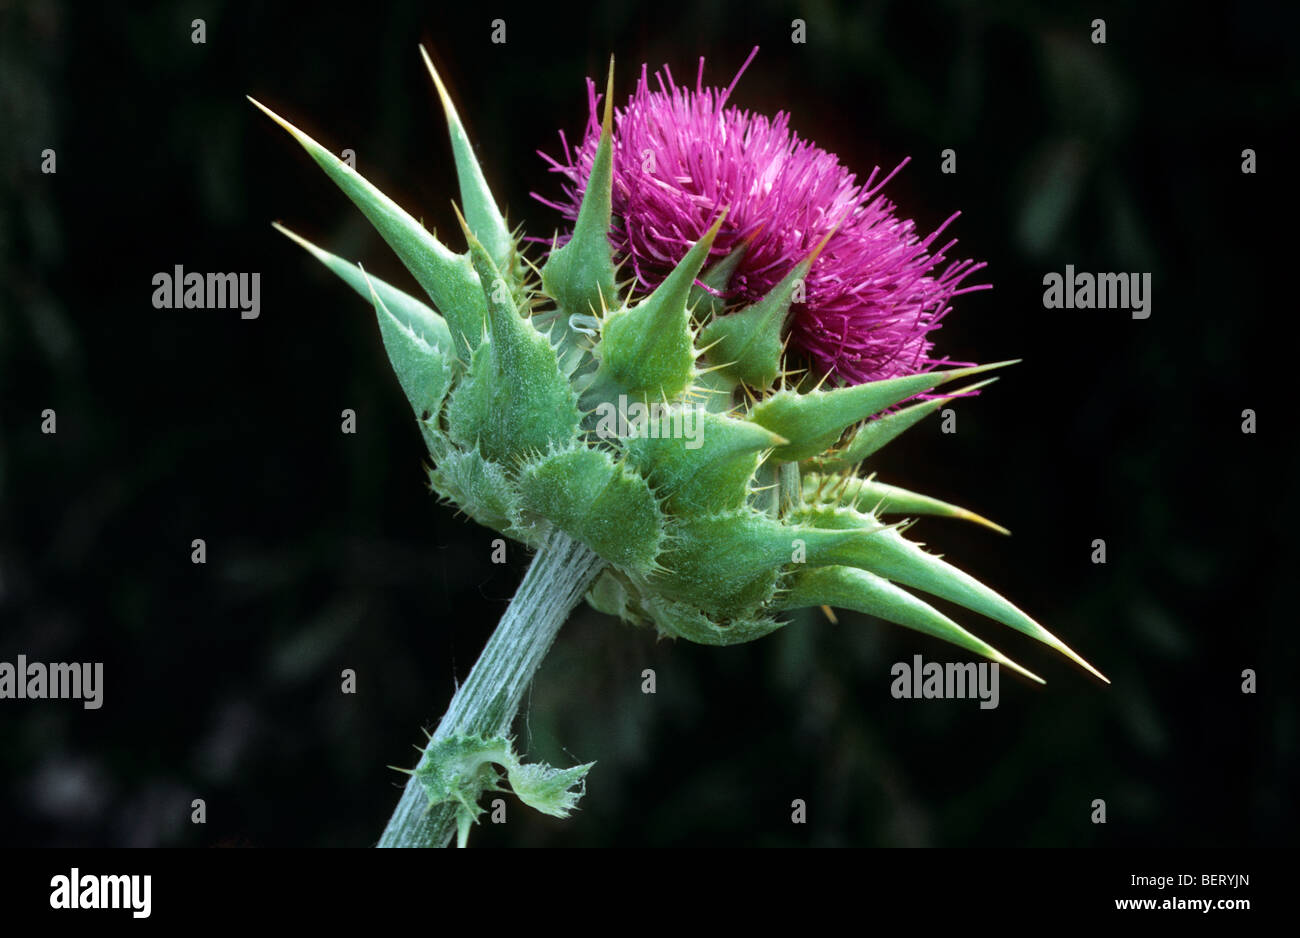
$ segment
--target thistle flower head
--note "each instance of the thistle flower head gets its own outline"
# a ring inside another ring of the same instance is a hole
[[[906,527],[885,516],[930,514],[991,523],[957,506],[881,482],[860,470],[880,449],[948,401],[988,385],[987,377],[959,389],[936,389],[1008,363],[934,371],[929,336],[976,264],[956,263],[935,274],[946,250],[895,217],[875,172],[861,185],[829,154],[791,134],[786,114],[769,119],[727,107],[728,89],[678,90],[666,69],[653,93],[645,74],[614,127],[611,72],[599,127],[594,86],[588,91],[593,116],[584,144],[555,167],[568,175],[572,236],[550,250],[539,270],[528,262],[494,197],[455,108],[426,54],[426,62],[445,110],[459,182],[464,253],[457,253],[322,144],[267,109],[373,224],[416,279],[428,303],[281,229],[371,303],[393,368],[431,456],[430,487],[477,522],[533,547],[564,541],[581,543],[600,562],[585,598],[596,609],[671,636],[715,646],[751,641],[782,627],[785,612],[841,606],[930,635],[1042,681],[922,598],[925,593],[1029,635],[1102,677],[1063,642],[995,591],[902,535]],[[590,764],[563,769],[521,764],[505,736],[456,735],[433,740],[415,774],[430,805],[454,805],[461,844],[481,811],[476,800],[500,782],[499,764],[524,802],[559,817],[573,810]],[[793,346],[844,388],[788,379],[787,346]],[[618,283],[616,260],[631,265],[629,283]]]
[[[962,285],[983,263],[946,261],[954,240],[934,246],[956,214],[924,238],[911,220],[900,219],[882,189],[907,161],[883,178],[877,168],[861,183],[835,156],[793,132],[787,112],[769,118],[729,104],[731,93],[757,48],[726,88],[704,87],[702,57],[694,90],[676,84],[665,66],[652,83],[644,66],[634,94],[614,114],[611,242],[619,261],[628,263],[640,287],[652,290],[670,273],[725,208],[726,217],[709,254],[719,260],[743,245],[745,249],[725,288],[717,292],[726,304],[749,304],[761,298],[826,241],[805,279],[802,301],[792,303],[788,326],[789,348],[819,371],[841,383],[854,384],[925,371],[950,360],[933,358],[931,335],[949,309],[953,296],[985,287]],[[575,221],[586,190],[601,134],[596,86],[588,79],[589,118],[581,144],[571,147],[561,131],[562,160],[542,154],[566,180],[558,202],[534,196]]]
[[[464,253],[457,253],[325,147],[268,110],[371,221],[420,284],[427,303],[290,234],[373,305],[386,349],[433,461],[428,480],[439,494],[486,527],[537,548],[557,530],[607,563],[586,596],[594,608],[707,645],[750,641],[780,628],[786,611],[824,605],[851,608],[940,638],[1029,674],[910,590],[930,594],[1014,628],[1087,665],[1055,636],[990,588],[907,539],[891,514],[982,518],[956,506],[878,481],[861,468],[892,440],[949,401],[988,384],[952,385],[1006,363],[932,371],[927,336],[972,266],[958,264],[932,275],[942,253],[893,216],[874,177],[859,186],[832,156],[790,135],[784,114],[770,121],[725,107],[731,89],[680,91],[668,75],[653,94],[645,78],[620,116],[617,148],[610,90],[598,133],[573,156],[574,234],[536,269],[523,258],[450,99],[429,62],[444,107],[460,184]],[[786,380],[782,348],[792,338],[849,386],[817,388]],[[731,295],[731,303],[702,310],[701,284]],[[634,273],[628,285],[616,281],[616,244]],[[642,150],[655,160],[642,171]]]

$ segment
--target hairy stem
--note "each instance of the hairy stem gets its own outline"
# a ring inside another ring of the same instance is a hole
[[[458,688],[432,739],[458,735],[507,736],[525,691],[562,625],[606,564],[585,546],[554,529],[533,559],[518,590],[464,684]],[[447,846],[456,831],[456,806],[444,803],[430,808],[421,781],[412,775],[379,842],[379,847],[422,847]],[[424,766],[430,755],[427,747],[418,765]]]

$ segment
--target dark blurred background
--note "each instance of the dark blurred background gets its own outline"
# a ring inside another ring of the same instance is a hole
[[[6,0],[0,17],[0,660],[104,661],[105,705],[0,700],[0,843],[37,845],[370,845],[398,799],[398,774],[473,662],[527,565],[522,548],[493,566],[490,533],[443,508],[425,488],[423,444],[387,363],[370,307],[269,226],[274,219],[415,292],[414,283],[354,209],[295,144],[243,99],[250,93],[314,134],[432,228],[454,233],[455,175],[438,103],[416,48],[429,45],[512,220],[547,235],[560,221],[527,193],[559,191],[536,152],[583,127],[585,84],[615,53],[620,100],[645,62],[690,79],[702,54],[711,83],[727,84],[753,44],[762,48],[732,99],[745,108],[792,111],[793,125],[861,174],[914,157],[887,191],[927,231],[959,208],[957,256],[985,259],[994,290],[960,298],[939,335],[939,351],[968,360],[1025,359],[982,397],[959,405],[956,435],[931,418],[880,460],[881,477],[971,506],[1012,528],[1011,538],[946,520],[922,520],[913,534],[1008,595],[1110,675],[1107,688],[1018,634],[969,614],[960,620],[1048,680],[1042,688],[1003,675],[1000,707],[985,712],[973,701],[900,702],[888,694],[893,661],[962,659],[949,645],[847,613],[836,626],[813,613],[761,642],[724,650],[663,641],[583,608],[563,630],[516,727],[522,749],[554,763],[597,760],[580,812],[567,822],[538,816],[508,797],[508,824],[476,831],[475,844],[1238,845],[1294,843],[1297,742],[1294,539],[1296,456],[1288,431],[1290,222],[1297,8],[1246,2],[1209,15],[1178,4],[711,2],[675,9],[616,1],[590,11],[395,2],[351,14],[240,3],[101,5]],[[1118,310],[1044,310],[1041,277],[1070,263],[1082,271],[1150,271],[1155,292],[1149,321]],[[180,263],[188,270],[261,272],[261,312],[153,309],[151,277]],[[359,693],[340,694],[341,669],[356,669]],[[1242,669],[1258,670],[1259,693],[1241,694]],[[808,802],[808,824],[790,824],[792,799]],[[956,149],[958,174],[940,174],[942,149]],[[206,799],[207,824],[190,824],[191,799]],[[341,409],[357,411],[357,435],[340,433]],[[57,410],[57,435],[40,433],[42,409]],[[1242,409],[1257,410],[1259,433],[1241,433]],[[207,539],[207,565],[190,563],[195,537]],[[507,43],[489,42],[494,17],[506,18]],[[640,693],[645,667],[656,669],[658,694]],[[43,149],[57,151],[57,174],[40,173]],[[1258,174],[1240,172],[1246,147],[1258,152]],[[1095,17],[1106,19],[1107,44],[1089,41]],[[792,19],[806,20],[807,44],[791,43]],[[1093,539],[1106,539],[1108,563],[1091,563]],[[1094,798],[1106,800],[1107,824],[1090,823]],[[191,42],[191,19],[202,17],[207,43]]]

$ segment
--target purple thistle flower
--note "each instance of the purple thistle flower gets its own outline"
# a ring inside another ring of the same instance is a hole
[[[932,358],[929,334],[938,326],[954,296],[990,286],[961,284],[984,263],[952,262],[938,272],[955,240],[931,250],[956,213],[925,238],[918,236],[913,221],[899,219],[881,190],[908,160],[881,179],[877,167],[862,184],[834,156],[791,132],[787,112],[771,118],[726,105],[737,81],[757,52],[757,46],[726,89],[703,87],[703,57],[694,92],[676,85],[666,65],[656,77],[658,90],[651,90],[645,65],[634,95],[614,113],[612,241],[618,261],[629,263],[638,283],[647,291],[658,284],[727,207],[728,214],[712,248],[711,259],[723,257],[747,239],[750,244],[723,298],[730,304],[746,304],[761,298],[828,235],[833,235],[806,277],[804,302],[793,304],[789,326],[791,347],[839,382],[853,384],[929,370],[950,360]],[[541,154],[566,180],[559,203],[532,194],[571,222],[576,219],[599,138],[598,97],[593,80],[587,79],[589,118],[582,144],[572,149],[561,130],[564,161]]]

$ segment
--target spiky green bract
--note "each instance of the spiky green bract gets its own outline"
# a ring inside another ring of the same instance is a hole
[[[470,256],[485,296],[491,337],[476,348],[466,378],[455,391],[448,405],[448,426],[452,438],[463,447],[477,446],[487,458],[501,462],[528,453],[539,453],[573,442],[579,423],[575,391],[559,369],[555,350],[529,319],[519,316],[510,287],[477,238],[466,229]]]
[[[542,763],[523,764],[509,738],[458,735],[432,739],[426,750],[426,757],[415,773],[425,790],[430,806],[447,803],[457,805],[458,846],[465,846],[471,826],[485,810],[477,804],[483,791],[502,791],[496,765],[505,769],[510,788],[522,802],[543,813],[562,818],[570,814],[585,791],[585,777],[594,762],[563,769],[556,769]]]
[[[828,566],[810,569],[794,577],[790,588],[781,601],[782,607],[791,609],[814,605],[833,605],[851,609],[931,635],[1007,666],[1043,684],[1041,679],[1014,662],[923,601],[884,578],[863,570],[840,566]]]
[[[370,218],[430,294],[436,311],[305,242],[299,242],[373,304],[390,360],[415,413],[434,464],[428,476],[435,491],[478,522],[536,548],[560,531],[608,564],[586,595],[593,607],[666,634],[716,646],[752,640],[781,627],[782,611],[808,605],[841,605],[933,635],[1012,667],[1005,657],[903,587],[947,600],[1025,633],[1093,670],[1054,636],[1002,596],[905,538],[900,527],[881,520],[889,512],[984,519],[948,504],[861,477],[861,462],[940,405],[933,399],[878,416],[915,396],[1000,365],[930,372],[834,389],[810,389],[780,358],[786,312],[811,259],[799,265],[754,306],[736,311],[697,281],[724,295],[736,259],[728,255],[706,268],[716,224],[650,295],[618,295],[609,244],[611,156],[608,117],[574,235],[549,255],[538,282],[525,276],[506,226],[454,110],[435,75],[447,114],[465,208],[465,254],[454,254],[356,174],[296,129],[280,121]],[[534,309],[554,326],[544,334],[533,322]]]
[[[680,405],[663,408],[647,422],[646,431],[623,441],[628,461],[643,475],[659,496],[665,509],[679,516],[739,509],[747,499],[749,481],[754,477],[763,453],[785,442],[783,438],[757,425]],[[696,421],[689,437],[684,435],[689,421]]]
[[[920,545],[905,539],[895,526],[882,527],[873,516],[849,507],[806,504],[794,516],[800,522],[821,528],[861,531],[869,535],[848,539],[834,545],[829,552],[831,562],[856,567],[958,604],[1011,627],[1057,650],[1096,675],[1102,676],[1057,638],[1000,595],[974,578],[921,549]]]
[[[518,263],[514,241],[506,225],[505,220],[492,195],[457,112],[443,83],[425,49],[421,45],[420,53],[434,83],[445,113],[458,176],[462,207],[469,228],[483,245],[498,268],[511,273],[516,272]]]
[[[899,487],[878,482],[874,478],[849,475],[831,476],[811,473],[803,479],[803,496],[812,502],[829,495],[831,500],[879,514],[932,515],[970,521],[984,526],[1005,535],[1010,533],[1006,528],[972,511],[934,498]]]
[[[825,391],[817,390],[805,393],[786,388],[760,401],[750,413],[749,419],[785,437],[789,442],[776,450],[775,459],[784,462],[799,461],[822,454],[835,445],[846,429],[899,402],[928,391],[942,383],[1010,364],[1002,361],[994,364],[912,375]]]
[[[806,275],[811,264],[810,259],[799,264],[762,299],[746,308],[726,316],[714,317],[701,331],[701,343],[709,349],[711,358],[720,362],[719,370],[756,390],[763,391],[772,387],[781,373],[781,361],[784,348],[783,331],[794,292]]]
[[[706,325],[714,316],[723,314],[726,310],[726,301],[724,295],[728,289],[733,275],[743,259],[749,247],[749,241],[744,241],[726,255],[708,267],[701,273],[692,289],[688,303],[697,322]]]
[[[903,432],[933,412],[949,404],[957,397],[971,394],[995,382],[996,376],[952,392],[950,396],[938,397],[909,406],[864,423],[857,429],[849,443],[841,449],[828,456],[816,458],[815,464],[818,469],[825,471],[850,469],[863,462]]]
[[[400,384],[419,419],[427,420],[440,411],[445,397],[455,377],[454,359],[448,354],[449,348],[428,342],[422,335],[416,333],[409,323],[394,316],[373,284],[371,293],[385,347]]]
[[[554,302],[562,318],[572,315],[598,315],[607,307],[618,304],[612,248],[607,237],[611,222],[612,154],[613,63],[611,59],[601,136],[594,159],[590,181],[580,207],[572,235],[567,243],[551,251],[541,271],[542,288]]]
[[[638,400],[674,400],[688,388],[694,376],[697,353],[687,303],[692,285],[706,258],[723,219],[720,215],[712,228],[698,241],[668,277],[643,302],[612,311],[605,318],[595,352],[599,365],[593,382],[583,400],[610,401],[622,396]]]
[[[475,346],[482,334],[485,309],[483,294],[467,255],[458,255],[449,250],[412,217],[350,167],[309,136],[252,98],[248,99],[293,136],[326,173],[364,214],[428,294],[449,325],[454,338]]]
[[[375,277],[369,276],[356,264],[350,263],[320,248],[281,225],[274,223],[273,227],[307,251],[367,300],[371,299],[372,291],[381,299],[392,316],[424,342],[446,353],[453,352],[453,343],[450,331],[442,316],[419,300]]]
[[[569,536],[586,544],[593,552],[616,567],[642,575],[652,572],[663,542],[665,521],[647,481],[623,463],[616,463],[606,451],[577,447],[550,454],[526,465],[518,480],[522,509],[535,515],[540,522],[553,524]]]
[[[772,387],[781,373],[789,308],[797,295],[802,296],[809,271],[829,240],[829,234],[809,256],[800,262],[762,298],[748,307],[723,317],[716,305],[717,297],[708,296],[708,309],[711,319],[701,333],[702,344],[709,349],[713,359],[723,363],[717,368],[738,382],[743,382],[756,391],[766,391]],[[724,288],[748,246],[744,243],[713,267],[705,284],[719,290]]]

